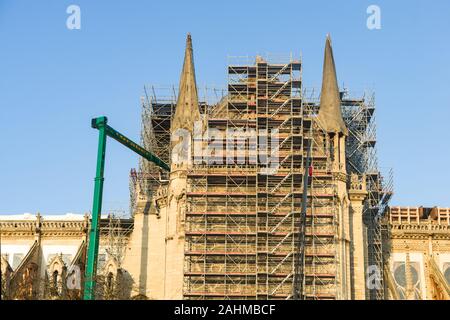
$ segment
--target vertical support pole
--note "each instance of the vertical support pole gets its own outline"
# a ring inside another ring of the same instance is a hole
[[[293,300],[304,300],[305,298],[304,290],[305,274],[305,250],[306,216],[307,207],[308,187],[308,182],[310,175],[309,171],[311,166],[311,142],[312,141],[308,140],[307,151],[307,155],[303,178],[303,188],[302,201],[300,221],[300,227],[298,247],[298,251],[296,264],[296,268],[294,277]],[[309,138],[312,139],[312,136]]]
[[[105,160],[106,138],[106,129],[107,117],[100,117],[92,120],[92,127],[99,129],[99,135],[97,161],[95,183],[93,204],[92,219],[90,227],[88,248],[87,263],[85,275],[84,300],[95,300],[95,292],[97,264],[97,260],[99,245],[99,226],[102,204],[104,173]]]

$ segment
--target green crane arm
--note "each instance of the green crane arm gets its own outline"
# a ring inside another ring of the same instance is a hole
[[[106,144],[106,137],[108,136],[114,139],[133,151],[167,171],[170,171],[169,166],[159,158],[153,154],[115,130],[107,124],[107,117],[103,116],[102,117],[94,118],[91,123],[92,128],[99,130],[99,137],[97,159],[96,173],[93,204],[92,219],[89,232],[89,238],[87,260],[85,275],[84,300],[93,300],[95,297],[96,274],[97,268],[97,261],[99,245],[99,224],[102,204],[104,173]]]
[[[99,124],[100,126],[103,122],[105,127],[106,135],[112,138],[120,143],[143,157],[149,161],[154,163],[167,171],[171,171],[170,170],[169,166],[159,158],[136,143],[129,139],[119,132],[108,125],[107,124],[107,117],[100,117],[98,118],[92,119],[92,128],[99,129]]]

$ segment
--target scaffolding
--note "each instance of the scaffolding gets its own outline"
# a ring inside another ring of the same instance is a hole
[[[146,85],[144,88],[144,94],[141,98],[141,105],[142,109],[141,118],[141,145],[147,150],[151,151],[166,163],[171,163],[170,143],[171,135],[170,131],[171,121],[176,107],[178,88],[175,86],[162,86]],[[139,197],[144,198],[151,202],[154,195],[159,187],[167,185],[169,180],[168,173],[162,170],[154,164],[140,157],[138,170],[134,168],[130,170],[130,212],[134,214]],[[225,92],[224,89],[206,87],[198,93],[202,97],[199,103],[203,115],[210,106],[207,101],[217,101],[222,100]]]
[[[206,164],[196,164],[188,174],[188,183],[186,223],[185,277],[184,298],[192,299],[292,299],[299,244],[305,246],[305,292],[308,299],[337,299],[336,248],[336,195],[332,179],[330,157],[323,143],[327,135],[313,124],[314,113],[303,105],[301,84],[301,61],[289,57],[285,63],[269,63],[270,59],[257,57],[254,64],[247,62],[242,64],[230,63],[228,67],[228,93],[225,99],[207,109],[206,117],[209,129],[213,128],[226,133],[227,141],[212,142],[229,145],[231,138],[234,144],[244,146],[245,153],[216,153],[207,157]],[[308,198],[307,225],[305,231],[305,244],[299,243],[300,233],[300,211],[303,192],[302,182],[307,150],[305,146],[309,138],[313,151],[312,163],[315,168],[311,184],[313,189]],[[230,135],[234,131],[250,133],[249,135]],[[273,160],[277,163],[277,170],[270,170]]]
[[[125,211],[111,211],[108,215],[106,219],[102,219],[100,223],[101,230],[101,234],[102,242],[105,248],[107,255],[112,258],[116,261],[119,267],[121,268],[130,235],[133,229],[134,224],[132,219],[125,218]]]
[[[141,114],[141,145],[147,150],[152,152],[166,163],[170,163],[170,128],[171,118],[175,108],[176,102],[176,91],[175,87],[165,87],[157,97],[156,91],[154,86],[144,86],[144,94],[141,98],[142,113]],[[167,182],[168,178],[167,174],[154,164],[140,157],[138,170],[133,168],[130,172],[130,212],[134,214],[138,200],[141,197],[151,200],[157,189],[162,184]]]
[[[393,194],[393,174],[392,170],[388,170],[386,174],[383,174],[378,166],[376,142],[375,99],[373,93],[366,93],[359,99],[354,99],[350,98],[348,93],[345,89],[341,94],[343,116],[349,130],[349,135],[346,146],[347,156],[347,172],[366,176],[366,183],[368,194],[364,205],[363,218],[367,228],[368,252],[368,265],[374,265],[378,267],[380,278],[380,286],[368,290],[369,298],[374,299],[381,300],[386,298],[384,278],[384,266],[385,260],[382,239],[382,233],[386,231],[386,226],[383,221],[387,206]]]
[[[342,283],[338,241],[339,217],[336,177],[333,173],[333,158],[330,137],[315,120],[319,107],[319,95],[313,90],[304,89],[302,83],[302,62],[291,55],[287,58],[273,57],[230,57],[228,67],[228,84],[226,90],[207,88],[199,90],[200,112],[205,125],[208,147],[221,146],[224,151],[210,150],[199,159],[194,158],[194,163],[187,176],[188,181],[186,197],[184,279],[183,298],[188,299],[292,299],[299,284],[294,281],[298,272],[302,273],[301,292],[306,299],[341,299]],[[342,95],[343,115],[350,132],[347,141],[347,172],[366,176],[369,195],[364,208],[369,237],[369,262],[382,266],[381,227],[379,221],[392,194],[392,179],[384,180],[377,167],[375,142],[374,102],[372,98],[351,100],[345,91]],[[142,145],[170,164],[170,124],[177,100],[177,88],[147,86],[142,101]],[[151,163],[141,161],[138,170],[132,170],[130,177],[133,211],[139,193],[149,200],[159,187],[168,184],[168,177]],[[307,208],[304,229],[300,221],[303,192],[303,177],[309,145],[311,149],[312,176],[308,182]],[[383,287],[370,293],[371,298],[379,298],[384,295]],[[226,133],[220,140],[214,135],[217,131]]]
[[[368,290],[368,299],[385,300],[384,266],[386,259],[382,241],[382,234],[387,231],[384,217],[389,202],[393,194],[393,173],[391,168],[382,173],[378,165],[376,141],[375,95],[370,92],[364,92],[360,98],[354,98],[345,88],[341,93],[341,108],[344,120],[349,131],[349,135],[346,141],[346,170],[348,175],[354,173],[365,177],[368,194],[364,204],[363,217],[367,230],[368,257],[366,265],[377,266],[379,274],[380,285]],[[319,108],[320,93],[313,89],[304,89],[305,104],[315,110]]]

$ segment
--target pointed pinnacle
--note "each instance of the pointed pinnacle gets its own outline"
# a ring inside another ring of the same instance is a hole
[[[186,48],[192,49],[192,41],[191,34],[189,33],[187,33],[186,44]]]
[[[182,128],[192,131],[193,125],[195,121],[200,119],[196,81],[192,45],[192,39],[190,33],[187,34],[184,61],[179,84],[179,91],[177,103],[171,126],[172,131]]]
[[[326,39],[324,56],[323,73],[321,94],[319,114],[317,118],[323,129],[330,133],[341,133],[348,136],[348,130],[342,117],[340,94],[337,79],[335,66],[331,44],[331,36],[328,34]]]

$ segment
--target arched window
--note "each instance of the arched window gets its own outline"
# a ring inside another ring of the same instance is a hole
[[[112,272],[109,272],[107,276],[106,282],[107,288],[110,292],[113,288],[113,284],[114,276]]]
[[[54,289],[57,289],[58,285],[58,272],[56,269],[52,274],[52,285]]]

